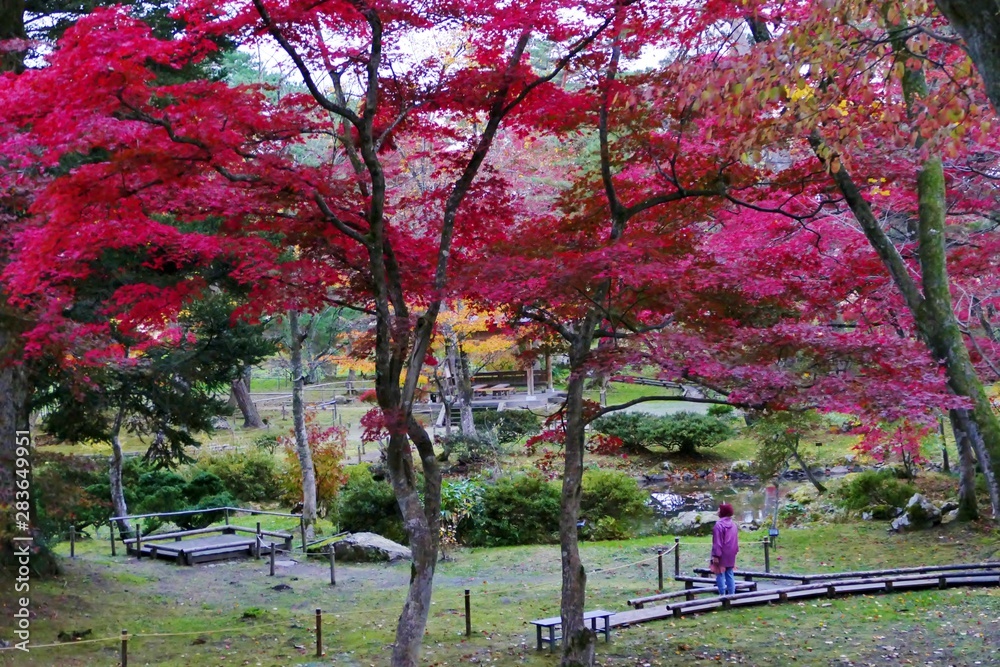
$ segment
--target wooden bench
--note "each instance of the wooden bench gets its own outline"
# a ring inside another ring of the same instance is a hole
[[[554,651],[555,644],[562,636],[555,634],[561,626],[562,619],[560,616],[530,621],[536,628],[537,650],[541,650],[544,643],[549,643],[550,651]],[[604,634],[606,642],[610,642],[610,618],[615,612],[603,610],[596,610],[584,613],[584,622],[589,621],[592,631]],[[548,628],[548,636],[543,636],[543,628]],[[603,624],[599,628],[598,619],[603,620]]]
[[[472,387],[473,394],[477,396],[484,396],[488,394],[487,389],[490,386],[487,384],[477,384]]]
[[[508,384],[497,384],[490,388],[489,390],[492,396],[501,395],[505,396],[511,394],[514,389]]]

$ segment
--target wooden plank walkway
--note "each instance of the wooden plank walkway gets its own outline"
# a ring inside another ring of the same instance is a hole
[[[1000,586],[1000,568],[984,569],[984,564],[965,566],[925,568],[932,571],[915,571],[897,575],[867,576],[867,572],[856,572],[852,578],[830,578],[823,581],[793,586],[762,588],[758,590],[725,597],[716,596],[615,613],[611,618],[610,624],[612,628],[711,611],[816,598],[827,598],[845,595],[936,588],[941,589],[962,586]]]

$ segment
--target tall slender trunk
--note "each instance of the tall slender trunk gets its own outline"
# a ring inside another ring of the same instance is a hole
[[[420,651],[430,608],[434,575],[438,558],[440,534],[441,480],[440,470],[433,455],[432,444],[425,430],[410,416],[408,433],[397,433],[390,436],[390,444],[387,451],[389,468],[397,473],[390,476],[403,517],[409,539],[412,558],[410,582],[405,603],[397,624],[396,637],[392,657],[392,667],[418,667]],[[411,450],[406,440],[408,436],[418,446],[424,474],[424,498],[422,503],[416,484]]]
[[[17,433],[29,431],[28,398],[28,388],[23,368],[17,363],[21,355],[19,330],[12,312],[8,313],[5,300],[0,305],[0,505],[3,509],[0,513],[0,569],[17,564],[9,557],[15,552],[12,537],[22,533],[14,530],[15,522],[14,506],[16,489],[15,476],[18,443]],[[32,526],[36,525],[33,501],[30,510]],[[29,448],[29,462],[33,457],[33,448]],[[0,291],[0,300],[5,297]]]
[[[569,360],[571,372],[564,409],[565,419],[564,463],[559,524],[562,574],[561,615],[564,641],[561,667],[589,667],[594,664],[596,635],[586,625],[582,617],[585,609],[587,576],[579,553],[578,536],[578,522],[582,493],[582,478],[584,469],[585,439],[583,411],[583,394],[586,377],[585,367],[589,354],[594,327],[591,316],[581,326],[581,331],[572,343]]]
[[[792,449],[792,455],[809,480],[821,495],[827,491],[825,486],[817,480],[808,466],[802,458],[799,452],[798,441]]]
[[[458,391],[460,407],[461,430],[463,435],[470,436],[476,436],[476,430],[474,422],[472,405],[473,395],[471,371],[467,354],[460,344],[456,344],[458,355]]]
[[[948,452],[946,444],[945,431],[945,427],[943,419],[939,419],[939,431],[941,438],[942,468],[943,473],[950,473],[950,465]]]
[[[974,445],[970,436],[970,429],[974,428],[965,409],[954,409],[949,411],[949,416],[955,437],[959,460],[959,498],[958,519],[964,521],[971,521],[979,518],[978,500],[976,496],[975,481],[976,470],[975,465]]]
[[[945,369],[948,385],[953,394],[970,400],[969,421],[975,424],[977,436],[972,444],[980,443],[979,462],[984,469],[991,468],[987,478],[991,497],[1000,497],[997,485],[1000,474],[1000,424],[993,412],[982,383],[973,366],[952,307],[945,240],[946,196],[942,161],[938,155],[930,155],[923,164],[917,178],[918,210],[917,251],[920,268],[920,284],[914,280],[898,250],[882,228],[880,223],[846,169],[831,170],[831,175],[903,297],[914,319],[918,334],[938,363]],[[909,115],[916,120],[916,103],[928,93],[922,68],[906,66],[903,71],[902,88]],[[889,27],[889,38],[898,59],[906,64],[912,60],[906,47],[909,31],[905,20],[900,19]],[[819,158],[830,162],[837,156],[814,129],[808,141]]]
[[[299,325],[298,312],[294,310],[288,312],[291,342],[290,349],[292,384],[292,402],[293,426],[296,452],[300,467],[303,495],[302,521],[305,529],[307,539],[312,539],[315,535],[315,525],[317,513],[316,490],[316,477],[305,422],[305,410],[303,398],[304,377],[302,358],[302,346],[305,336],[301,331]]]
[[[120,440],[121,429],[124,418],[124,406],[120,406],[117,411],[110,436],[110,441],[112,452],[109,468],[109,479],[111,498],[113,510],[116,516],[123,517],[129,515],[123,487],[123,453]],[[122,519],[117,522],[119,532],[124,536],[131,536],[133,531],[127,520]]]
[[[244,418],[244,428],[263,428],[264,424],[257,409],[257,408],[250,395],[250,386],[249,379],[250,369],[248,366],[244,371],[239,378],[235,379],[231,384],[231,391],[236,403]]]
[[[17,363],[21,358],[21,322],[18,312],[8,304],[7,295],[0,289],[0,507],[4,508],[0,513],[0,567],[9,564],[9,555],[13,553],[14,517],[13,511],[16,489],[14,476],[17,445],[17,431],[29,431],[28,399],[29,395],[28,386],[22,367]],[[24,20],[24,0],[0,0],[0,40],[25,37]],[[24,52],[5,50],[0,52],[0,72],[11,71],[19,72],[23,70]],[[31,516],[34,524],[34,495],[31,499]],[[0,193],[0,209],[4,208],[3,193]],[[0,256],[0,270],[7,257]],[[1,226],[0,235],[8,233]]]

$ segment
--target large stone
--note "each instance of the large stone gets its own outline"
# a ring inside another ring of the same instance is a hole
[[[942,516],[939,508],[920,494],[918,493],[913,495],[907,504],[906,509],[906,513],[912,524],[916,527],[924,528],[940,524]]]
[[[348,562],[392,562],[412,559],[412,554],[409,548],[376,534],[366,532],[353,534],[339,541],[334,544],[336,560]]]
[[[892,531],[902,532],[912,530],[926,529],[941,523],[942,517],[940,509],[918,493],[912,496],[907,505],[903,514],[893,520],[891,527]]]
[[[744,460],[737,460],[730,465],[729,472],[732,473],[742,473],[751,474],[754,469],[754,465],[752,461]]]
[[[790,491],[787,496],[787,500],[793,501],[803,505],[808,504],[819,497],[819,493],[815,486],[810,483],[797,486]]]
[[[688,511],[679,514],[668,522],[665,533],[677,536],[688,536],[709,535],[718,519],[717,512],[712,512]]]

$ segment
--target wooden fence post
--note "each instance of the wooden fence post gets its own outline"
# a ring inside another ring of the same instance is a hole
[[[126,629],[122,629],[121,634],[121,640],[120,657],[121,667],[128,667],[128,656],[127,652],[128,640],[128,634]]]
[[[466,588],[464,592],[465,613],[466,637],[471,636],[471,607],[470,590]]]
[[[109,521],[110,534],[111,548],[111,553],[114,558],[116,555],[116,551],[115,536],[114,532],[115,530],[114,521]]]
[[[136,555],[137,559],[141,559],[141,550],[142,546],[141,541],[141,526],[137,521],[136,526]]]
[[[335,550],[333,544],[330,544],[329,549],[330,580],[331,587],[336,585],[335,560]]]
[[[302,549],[304,557],[307,553],[306,532],[304,521],[304,517],[300,516],[300,531],[302,543]]]
[[[763,542],[764,550],[765,570],[766,574],[770,572],[770,545],[769,540],[764,540]]]
[[[225,509],[225,525],[229,526],[230,520],[229,513],[229,509],[227,506]]]
[[[322,613],[320,608],[315,609],[316,637],[316,657],[322,657],[323,653],[322,644]]]
[[[675,536],[674,563],[674,576],[676,577],[680,576],[680,538]]]
[[[74,525],[70,525],[69,529],[70,537],[70,557],[75,559],[75,549],[76,533]]]
[[[269,576],[275,576],[275,543],[272,541],[270,545],[269,563],[270,567]]]
[[[664,588],[663,581],[663,549],[657,549],[658,573],[658,591],[662,592]]]

